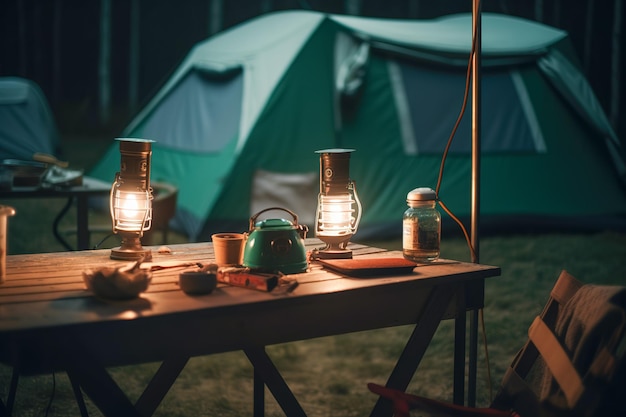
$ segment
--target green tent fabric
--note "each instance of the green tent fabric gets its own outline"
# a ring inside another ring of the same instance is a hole
[[[247,229],[249,217],[264,208],[275,205],[296,211],[301,221],[313,228],[318,186],[319,159],[316,150],[330,148],[353,148],[350,170],[364,209],[357,237],[399,236],[407,191],[420,186],[435,187],[444,147],[461,108],[471,39],[471,15],[453,15],[426,21],[365,18],[303,11],[289,11],[265,14],[214,36],[196,45],[163,87],[120,135],[153,139],[152,180],[171,182],[180,189],[174,226],[194,240],[208,240],[213,232]],[[626,213],[625,172],[618,141],[592,91],[578,69],[567,32],[515,17],[484,13],[483,18],[482,140],[481,224],[505,228],[527,224],[585,228],[623,228]],[[470,214],[470,117],[469,110],[461,122],[448,157],[439,197],[462,219]],[[119,166],[119,152],[114,144],[89,174],[111,182]]]

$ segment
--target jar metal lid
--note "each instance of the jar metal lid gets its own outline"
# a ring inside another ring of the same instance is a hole
[[[430,188],[426,187],[420,187],[410,191],[407,195],[407,202],[412,201],[432,201],[436,200],[436,194],[434,190]]]

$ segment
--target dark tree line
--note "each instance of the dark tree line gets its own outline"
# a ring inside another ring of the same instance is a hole
[[[471,11],[472,0],[342,0],[177,0],[0,0],[0,76],[15,75],[32,79],[42,87],[50,101],[63,129],[107,128],[120,130],[167,78],[194,44],[213,34],[266,12],[289,9],[310,9],[324,12],[394,18],[432,18],[446,14]],[[625,89],[623,79],[623,0],[594,1],[542,0],[482,0],[482,10],[520,16],[563,29],[569,32],[583,67],[606,112],[621,137],[626,137],[626,121],[619,118],[624,106]]]

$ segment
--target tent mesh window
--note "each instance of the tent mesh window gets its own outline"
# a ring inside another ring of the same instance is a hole
[[[448,70],[424,66],[418,67],[402,61],[390,61],[388,67],[394,88],[396,102],[404,100],[407,112],[398,116],[408,118],[401,123],[410,128],[403,131],[403,135],[413,135],[404,139],[405,144],[409,144],[408,153],[430,153],[441,154],[446,144],[446,140],[453,128],[461,108],[465,86],[465,75],[463,71]],[[481,145],[483,152],[495,153],[528,152],[545,152],[545,144],[522,77],[516,69],[490,71],[484,74],[481,87],[482,91],[481,99],[483,136]],[[469,153],[471,149],[471,119],[467,111],[460,124],[450,149],[451,153]],[[398,93],[398,89],[412,94]],[[472,100],[470,91],[468,100]],[[450,111],[451,108],[459,111]]]

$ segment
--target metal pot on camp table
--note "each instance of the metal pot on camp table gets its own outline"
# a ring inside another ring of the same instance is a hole
[[[248,235],[244,248],[243,265],[247,267],[261,271],[276,272],[287,274],[297,273],[306,271],[308,263],[304,241],[309,228],[305,225],[298,224],[298,219],[296,214],[290,210],[278,207],[272,207],[260,211],[251,217]],[[293,220],[278,218],[265,219],[257,222],[258,218],[261,214],[273,210],[281,210],[290,214]]]

